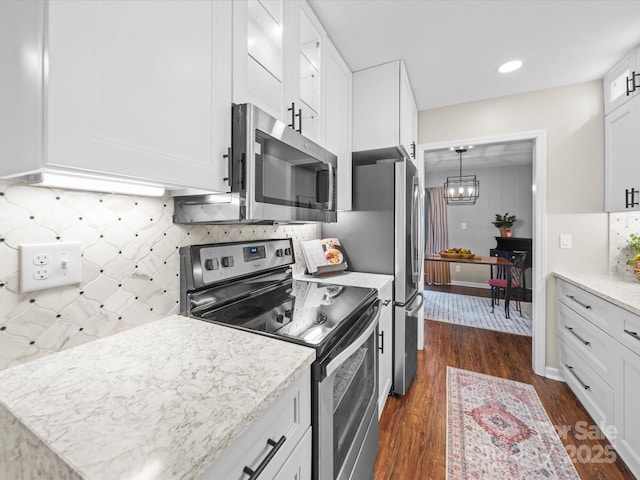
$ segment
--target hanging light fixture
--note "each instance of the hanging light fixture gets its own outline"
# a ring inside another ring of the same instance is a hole
[[[471,149],[473,146],[466,147],[462,146],[460,147],[452,147],[451,150],[459,154],[459,159],[460,165],[459,176],[449,176],[444,184],[444,195],[448,205],[470,205],[475,204],[479,194],[479,182],[475,175],[462,175],[462,154],[467,152],[467,148]]]

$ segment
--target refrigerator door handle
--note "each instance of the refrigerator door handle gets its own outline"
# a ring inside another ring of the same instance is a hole
[[[422,213],[420,202],[420,189],[418,176],[413,178],[413,187],[411,219],[412,257],[412,277],[414,282],[418,283],[420,279],[420,271],[421,237],[422,237],[419,226],[421,223],[419,218]]]
[[[414,316],[422,307],[423,309],[424,301],[424,296],[419,293],[411,304],[406,307],[408,316]],[[419,303],[415,306],[411,305],[415,303],[417,303],[415,302]]]

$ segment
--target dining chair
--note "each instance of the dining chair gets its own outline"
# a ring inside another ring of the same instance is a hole
[[[524,276],[526,269],[526,259],[527,253],[520,253],[514,255],[511,260],[513,265],[510,267],[511,284],[509,289],[507,287],[507,278],[498,278],[504,275],[496,275],[496,278],[492,278],[487,281],[491,288],[491,299],[492,313],[494,310],[494,305],[499,303],[500,290],[504,291],[505,299],[507,294],[507,290],[509,290],[509,294],[515,291],[517,296],[515,298],[517,311],[521,314],[521,302],[524,298]],[[506,317],[509,318],[509,302],[505,302],[505,309]]]

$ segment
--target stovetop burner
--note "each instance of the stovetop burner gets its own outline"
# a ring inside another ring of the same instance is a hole
[[[357,287],[321,284],[292,280],[290,267],[282,259],[290,243],[289,239],[273,241],[264,245],[231,244],[187,247],[181,251],[181,274],[184,270],[184,282],[181,276],[181,311],[191,316],[292,341],[323,350],[335,341],[349,326],[350,319],[367,308],[376,298],[376,290]],[[229,258],[246,259],[241,266],[236,265],[240,260],[229,260]],[[271,262],[286,264],[278,267],[271,266]],[[213,262],[213,258],[219,258],[220,262]],[[237,266],[239,274],[233,271]],[[221,265],[231,265],[222,269]]]

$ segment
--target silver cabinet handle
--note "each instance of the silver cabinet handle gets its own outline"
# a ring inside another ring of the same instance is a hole
[[[566,326],[564,327],[571,332],[574,336],[586,346],[590,346],[590,342],[588,341],[586,341],[576,333],[575,332],[572,327]]]
[[[566,295],[568,298],[572,300],[576,303],[580,305],[589,310],[593,309],[592,308],[591,306],[584,303],[575,298],[573,295]]]
[[[276,442],[269,438],[266,443],[273,448],[272,449],[259,465],[255,471],[247,466],[244,467],[243,472],[247,475],[249,475],[249,480],[256,480],[273,458],[277,452],[282,446],[286,440],[286,438],[284,435]]]
[[[571,373],[581,385],[584,389],[589,391],[591,390],[589,385],[585,384],[580,378],[573,370],[574,367],[571,366],[565,363],[565,365],[569,370]]]
[[[640,334],[639,336],[637,332],[635,332],[624,329],[624,332],[629,335],[638,340],[640,340]]]
[[[384,330],[377,335],[380,337],[379,346],[378,348],[380,352],[380,354],[384,354]]]

